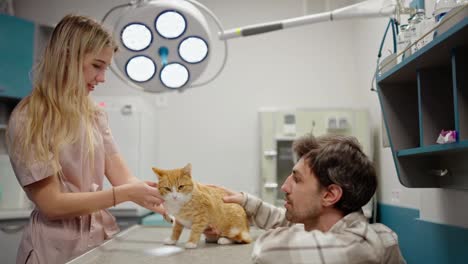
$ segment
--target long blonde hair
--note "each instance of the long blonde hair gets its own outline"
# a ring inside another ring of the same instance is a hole
[[[13,140],[12,149],[21,157],[26,158],[26,162],[30,164],[39,161],[48,161],[53,157],[52,161],[55,171],[59,171],[59,152],[66,145],[72,144],[79,139],[83,123],[86,133],[86,143],[92,161],[94,157],[94,137],[93,124],[97,109],[88,95],[87,88],[83,73],[83,62],[86,54],[98,54],[105,47],[110,47],[117,51],[117,46],[111,35],[97,22],[89,18],[76,15],[66,15],[55,28],[44,52],[43,57],[36,69],[36,76],[32,93],[19,103],[18,110],[25,110],[26,118],[20,129],[16,129],[16,134],[12,137],[23,139],[19,141]]]

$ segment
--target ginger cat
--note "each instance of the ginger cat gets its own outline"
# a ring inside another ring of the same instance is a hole
[[[246,213],[240,205],[224,203],[222,197],[226,194],[223,190],[213,187],[203,185],[192,180],[191,171],[191,163],[182,168],[170,170],[163,170],[156,168],[152,168],[159,179],[159,191],[165,200],[164,206],[169,214],[175,217],[175,222],[173,228],[171,237],[166,239],[165,244],[175,245],[179,238],[184,227],[191,228],[190,238],[185,245],[186,248],[196,248],[202,233],[209,225],[220,232],[220,237],[217,241],[218,244],[245,243],[250,243],[251,239],[249,231],[249,225]]]

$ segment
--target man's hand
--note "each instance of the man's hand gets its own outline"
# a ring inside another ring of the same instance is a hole
[[[240,205],[242,205],[243,201],[244,198],[242,193],[240,192],[236,192],[228,189],[224,187],[219,186],[210,184],[207,184],[207,186],[213,187],[224,191],[227,194],[223,197],[223,201],[226,203],[236,203]]]
[[[240,192],[236,192],[220,186],[209,184],[205,185],[211,187],[216,188],[222,190],[225,194],[224,198],[223,196],[223,201],[226,203],[236,203],[240,205],[242,205],[244,198],[242,193]],[[221,235],[219,231],[214,227],[210,225],[204,230],[204,234],[206,238],[206,242],[211,243],[216,243],[220,236]]]
[[[244,198],[242,193],[240,192],[230,192],[225,196],[223,197],[223,201],[226,203],[236,203],[240,205],[242,205]]]
[[[206,239],[205,241],[209,243],[216,243],[220,236],[220,234],[218,230],[210,225],[204,230],[203,234],[205,235]]]

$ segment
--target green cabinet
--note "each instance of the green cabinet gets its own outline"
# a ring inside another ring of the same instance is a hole
[[[32,86],[31,73],[34,57],[34,42],[35,24],[31,22],[16,17],[0,14],[0,97],[21,98],[30,93]]]
[[[400,182],[407,187],[449,188],[460,189],[468,189],[468,18],[466,17],[447,31],[439,35],[430,43],[405,60],[377,78],[378,92],[380,102],[396,168]],[[456,130],[458,134],[457,143],[437,144],[436,141],[441,130]]]

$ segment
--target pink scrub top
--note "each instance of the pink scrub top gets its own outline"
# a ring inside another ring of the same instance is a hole
[[[119,231],[114,217],[106,210],[100,210],[88,215],[58,220],[48,220],[40,210],[35,206],[30,216],[29,225],[25,228],[18,252],[17,263],[64,263],[72,258],[77,256],[100,244],[105,240],[111,237]],[[85,131],[83,126],[81,130],[81,138],[75,143],[65,147],[60,152],[59,160],[63,176],[61,180],[61,192],[93,192],[102,190],[105,168],[106,157],[118,152],[109,127],[107,116],[101,109],[97,114],[95,125],[95,146],[94,167],[90,163],[85,144]],[[10,160],[17,179],[30,198],[30,193],[23,187],[53,175],[55,172],[50,162],[36,162],[27,167],[21,157],[10,153]],[[21,128],[25,115],[23,111],[16,109],[11,116],[8,130],[10,137],[10,142],[16,130]]]

